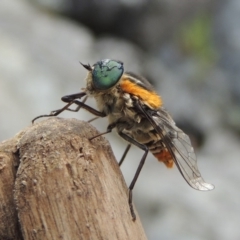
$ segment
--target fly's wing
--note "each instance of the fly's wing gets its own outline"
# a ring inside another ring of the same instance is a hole
[[[184,132],[177,127],[171,117],[164,109],[160,109],[157,111],[146,109],[143,103],[137,101],[136,104],[138,109],[142,112],[152,125],[156,131],[160,136],[165,146],[171,155],[182,176],[191,187],[197,190],[205,191],[214,189],[213,185],[205,182],[200,173],[197,166],[197,162],[195,154],[189,138]]]

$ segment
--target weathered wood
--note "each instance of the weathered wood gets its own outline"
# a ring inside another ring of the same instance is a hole
[[[0,144],[0,240],[23,240],[22,235],[19,226],[17,215],[17,211],[14,202],[13,192],[17,169],[19,164],[19,160],[17,152],[17,143],[20,138],[24,132],[24,131],[16,135],[13,139],[5,141]]]
[[[8,153],[13,155],[15,160],[11,164],[20,162],[16,175],[16,170],[12,166],[12,172],[6,178],[0,168],[0,184],[3,184],[3,177],[10,186],[8,203],[14,213],[9,214],[9,219],[14,219],[15,232],[19,234],[19,229],[17,223],[16,208],[24,240],[33,239],[64,239],[68,240],[83,239],[99,240],[128,239],[146,239],[145,235],[138,216],[136,222],[132,221],[128,203],[128,191],[120,170],[107,140],[102,136],[91,141],[87,139],[98,134],[97,130],[88,123],[72,119],[67,120],[56,118],[50,118],[33,125],[22,132],[17,139],[12,139],[12,149]],[[15,180],[14,203],[12,191]],[[0,188],[0,197],[2,202],[2,193]],[[0,223],[2,219],[0,214]]]

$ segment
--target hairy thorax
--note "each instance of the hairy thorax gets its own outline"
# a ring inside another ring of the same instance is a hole
[[[153,128],[149,122],[142,114],[138,113],[133,104],[133,96],[130,94],[122,91],[121,86],[117,85],[110,89],[105,91],[101,90],[102,91],[97,91],[88,80],[91,76],[88,77],[87,78],[87,85],[86,92],[88,96],[95,98],[97,104],[98,110],[105,113],[108,118],[109,125],[110,124],[116,123],[116,128],[117,132],[123,132],[132,137],[136,140],[141,143],[148,143],[153,136],[150,132]]]
[[[140,143],[148,143],[149,141],[154,139],[150,132],[153,128],[147,119],[142,115],[137,112],[133,105],[133,101],[130,94],[121,92],[118,88],[111,89],[111,92],[104,92],[104,94],[94,94],[94,97],[96,100],[99,111],[103,112],[107,115],[109,123],[110,124],[116,123],[116,130],[119,132],[123,132],[132,137]]]

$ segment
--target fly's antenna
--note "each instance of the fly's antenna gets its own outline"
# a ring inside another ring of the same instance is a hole
[[[80,62],[80,63],[83,67],[89,71],[92,71],[92,66],[91,68],[90,64],[84,64]]]

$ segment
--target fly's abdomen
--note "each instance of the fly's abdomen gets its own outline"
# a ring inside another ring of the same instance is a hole
[[[158,160],[159,161],[164,163],[168,168],[172,168],[174,163],[174,162],[170,153],[166,147],[163,144],[161,140],[160,140],[156,142],[151,142],[147,144],[146,145],[150,151]]]
[[[134,131],[130,130],[125,132],[140,143],[146,145],[149,150],[158,160],[158,161],[162,162],[169,168],[173,167],[173,163],[174,163],[172,156],[166,147],[163,140],[161,138],[159,134],[153,128],[149,123],[147,120],[141,119],[141,123],[139,127],[139,123]]]

